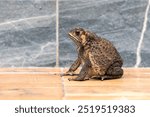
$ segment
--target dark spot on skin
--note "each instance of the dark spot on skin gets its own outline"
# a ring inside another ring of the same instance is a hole
[[[105,46],[103,46],[103,49],[105,49]]]

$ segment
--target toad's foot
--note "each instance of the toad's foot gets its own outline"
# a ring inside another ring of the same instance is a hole
[[[107,80],[112,79],[116,79],[121,78],[122,75],[115,76],[103,75],[105,76],[101,76],[101,81],[105,80],[106,79]]]
[[[89,80],[89,78],[83,78],[85,79],[78,77],[74,78],[68,78],[69,81],[82,81]]]
[[[61,74],[61,76],[72,76],[79,75],[75,73],[70,71],[66,71],[68,72]]]

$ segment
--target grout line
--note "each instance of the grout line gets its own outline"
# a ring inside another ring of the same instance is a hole
[[[65,96],[81,96],[79,97],[86,96],[92,97],[95,96],[150,96],[150,94],[148,93],[106,93],[108,94],[101,93],[95,94],[97,93],[81,93],[83,94],[79,93],[75,93],[77,94],[68,94]],[[91,96],[91,94],[92,94],[92,95]]]
[[[25,72],[27,71],[22,72],[12,71],[13,72],[9,71],[7,72],[0,72],[0,74],[41,74],[54,75],[60,75],[60,72],[33,72],[35,71],[31,72],[30,71],[28,72],[29,71]]]
[[[144,37],[145,32],[147,27],[148,18],[148,14],[150,5],[150,0],[148,0],[148,3],[146,9],[144,18],[143,27],[140,38],[138,45],[136,54],[137,56],[136,63],[134,67],[136,68],[139,67],[139,66],[141,62],[141,49]]]
[[[59,0],[56,0],[56,67],[59,67]]]
[[[61,76],[62,89],[62,91],[63,95],[62,93],[62,100],[65,96],[65,91],[66,93],[64,83],[64,78],[65,77]],[[64,68],[61,68],[61,74],[63,74],[64,70]]]

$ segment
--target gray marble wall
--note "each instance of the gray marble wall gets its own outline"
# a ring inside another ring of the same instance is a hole
[[[56,25],[55,16],[56,16],[55,9],[56,9],[55,4],[55,0],[0,0],[0,67],[40,67],[55,66],[55,47],[56,43],[55,42],[55,23]]]
[[[143,26],[145,11],[149,0],[59,0],[59,34],[60,56],[59,60],[61,66],[65,67],[70,66],[73,61],[77,56],[75,46],[72,41],[68,38],[67,33],[69,30],[75,27],[82,27],[92,31],[101,36],[106,38],[114,43],[124,60],[124,67],[133,67],[136,63],[136,52],[141,34]],[[0,67],[55,67],[56,62],[55,58],[56,54],[56,1],[54,0],[0,0]],[[148,15],[148,20],[147,27],[142,45],[141,52],[142,61],[141,62],[140,67],[150,67],[150,51],[149,47],[150,43],[150,11]]]

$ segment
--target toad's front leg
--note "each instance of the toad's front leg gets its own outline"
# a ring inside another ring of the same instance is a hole
[[[83,66],[79,74],[76,78],[70,78],[67,80],[72,81],[80,81],[89,80],[91,76],[90,72],[89,72],[91,68],[87,62],[83,65]]]
[[[74,61],[74,62],[66,73],[65,73],[61,76],[67,76],[72,75],[70,76],[76,75],[78,75],[73,72],[79,67],[81,63],[81,59],[78,57],[76,61]]]

